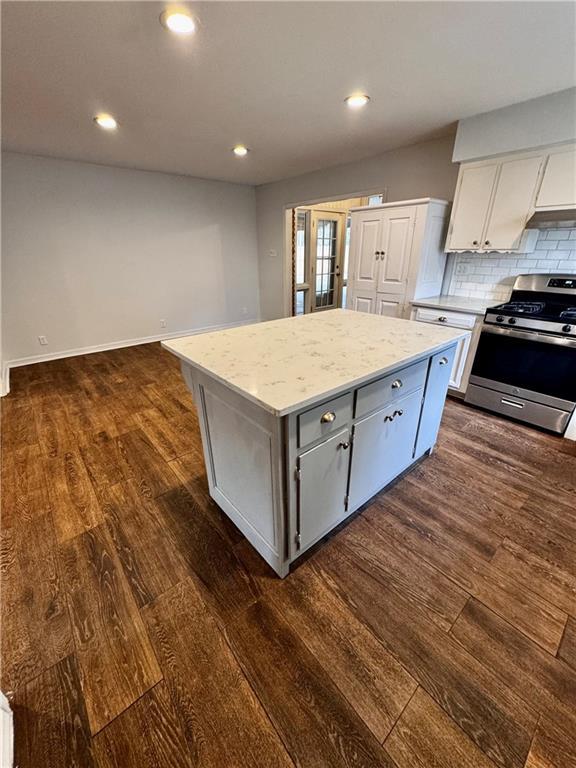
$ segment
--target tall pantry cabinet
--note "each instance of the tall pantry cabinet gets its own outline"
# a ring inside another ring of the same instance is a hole
[[[350,260],[348,277],[347,308],[394,317],[408,317],[411,300],[440,294],[446,259],[444,243],[449,206],[447,201],[426,198],[351,210]]]

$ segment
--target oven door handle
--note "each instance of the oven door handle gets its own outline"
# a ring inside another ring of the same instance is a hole
[[[544,334],[531,331],[525,331],[501,327],[490,326],[485,324],[481,327],[481,332],[533,341],[540,343],[560,345],[562,346],[576,348],[576,338],[563,337]]]

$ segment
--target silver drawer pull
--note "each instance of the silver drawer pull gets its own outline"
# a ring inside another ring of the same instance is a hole
[[[448,358],[444,357],[442,357],[439,361],[439,365],[446,365],[448,362]]]
[[[346,441],[348,442],[341,442],[338,444],[338,448],[343,448],[341,449],[347,450],[350,446],[350,441]]]
[[[447,322],[448,318],[445,316],[439,316],[438,319],[438,321],[443,323]]]
[[[523,403],[519,403],[505,399],[501,399],[501,404],[512,406],[516,408],[521,409],[525,406]]]
[[[402,387],[403,386],[403,382],[399,379],[392,381],[391,388],[394,389],[398,389]]]
[[[322,423],[332,423],[336,420],[336,416],[335,412],[329,411],[328,411],[321,416],[320,421]]]

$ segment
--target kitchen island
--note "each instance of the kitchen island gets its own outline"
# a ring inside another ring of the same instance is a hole
[[[165,348],[180,358],[183,376],[193,393],[199,417],[210,494],[273,569],[282,577],[288,573],[290,563],[433,448],[439,427],[457,342],[468,332],[410,321],[337,309],[182,338],[162,343]]]

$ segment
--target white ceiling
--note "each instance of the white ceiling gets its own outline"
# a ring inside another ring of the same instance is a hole
[[[575,3],[567,2],[216,2],[189,4],[200,25],[194,37],[181,39],[169,33],[157,22],[164,5],[156,2],[2,2],[3,146],[11,150],[249,183],[262,183],[374,154],[448,132],[457,119],[566,88],[575,84]],[[365,110],[355,113],[345,107],[343,97],[356,90],[366,91],[373,99]],[[100,111],[111,112],[121,124],[115,135],[94,127],[91,116]],[[253,149],[245,159],[234,158],[229,148],[240,141]]]

